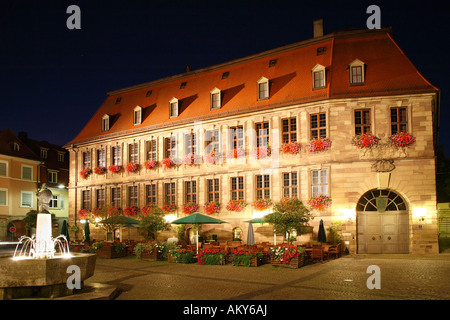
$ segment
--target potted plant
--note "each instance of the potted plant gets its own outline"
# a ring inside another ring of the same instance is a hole
[[[330,139],[320,137],[322,138],[316,138],[312,139],[308,145],[308,148],[310,152],[314,152],[315,153],[328,150],[331,146],[331,142]]]
[[[177,210],[177,206],[174,204],[166,204],[162,207],[162,211],[163,210],[167,213],[172,213],[176,211]]]
[[[197,255],[198,264],[201,265],[221,265],[225,264],[225,257],[224,253],[217,249],[200,249],[198,254]]]
[[[292,268],[298,268],[304,265],[305,248],[287,244],[281,244],[271,248],[271,265],[276,266],[280,266]]]
[[[135,217],[139,215],[141,211],[141,209],[139,207],[135,206],[130,206],[123,209],[123,211],[124,215],[128,216],[132,216]]]
[[[415,137],[410,134],[411,133],[403,132],[398,132],[400,133],[393,134],[390,138],[390,139],[394,146],[399,147],[407,147],[411,145],[415,142]]]
[[[102,175],[106,173],[107,170],[106,167],[100,166],[98,166],[94,168],[94,173],[98,175]]]
[[[260,211],[262,211],[268,209],[272,204],[272,200],[270,199],[256,199],[252,204],[255,210]]]
[[[165,213],[164,210],[158,207],[152,207],[151,211],[146,214],[142,216],[139,222],[139,225],[142,231],[147,231],[147,237],[155,239],[158,231],[166,231],[170,230],[170,224],[165,221],[164,217]]]
[[[297,142],[290,142],[288,143],[283,143],[280,148],[280,151],[284,154],[290,154],[295,155],[299,153],[301,149],[301,144]]]
[[[199,205],[193,202],[189,202],[185,204],[184,205],[182,209],[183,213],[188,214],[192,214],[198,211],[199,207]]]
[[[194,254],[193,251],[187,248],[182,248],[184,249],[175,249],[170,251],[169,254],[169,262],[173,262],[186,264],[195,262],[194,258]]]
[[[231,258],[233,266],[237,266],[256,267],[262,264],[263,262],[264,253],[263,252],[259,252],[252,250],[250,250],[246,251],[237,249],[232,252]]]
[[[240,212],[244,210],[245,210],[246,204],[244,200],[231,200],[227,203],[226,208],[229,211]]]
[[[152,261],[161,260],[162,258],[162,254],[164,250],[164,246],[163,245],[158,243],[159,242],[153,242],[149,243],[138,243],[134,248],[134,252],[137,258],[141,260],[148,260]]]
[[[140,164],[136,163],[128,163],[126,167],[126,171],[129,172],[137,172],[140,168]]]
[[[173,159],[171,158],[165,158],[162,160],[162,164],[164,168],[170,168],[176,165],[175,164],[175,163]]]
[[[357,147],[361,149],[366,148],[371,148],[379,143],[380,140],[381,139],[370,133],[362,133],[364,134],[357,135],[352,138],[352,144]]]
[[[94,243],[94,247],[96,248],[96,252],[98,257],[107,258],[111,259],[116,258],[125,257],[127,253],[126,250],[126,246],[125,244],[118,241],[115,241],[111,243],[106,242],[100,243]]]
[[[148,169],[152,169],[157,167],[158,163],[157,161],[151,160],[147,160],[144,164],[145,168]]]
[[[112,165],[108,167],[108,170],[112,173],[118,173],[122,171],[123,167],[122,165]]]
[[[318,211],[323,210],[328,207],[331,206],[332,200],[331,198],[325,195],[318,195],[320,196],[311,197],[308,201],[308,205],[313,209],[320,210]]]
[[[209,215],[213,214],[221,212],[220,211],[220,205],[219,203],[214,201],[207,202],[204,206],[205,213]]]
[[[87,179],[88,176],[92,173],[92,169],[88,167],[85,168],[80,171],[80,175],[83,179]]]

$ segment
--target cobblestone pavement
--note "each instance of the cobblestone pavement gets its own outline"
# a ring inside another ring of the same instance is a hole
[[[354,255],[308,265],[298,269],[289,269],[264,265],[256,268],[234,267],[230,265],[220,266],[211,266],[192,264],[187,265],[164,262],[140,261],[134,258],[106,259],[98,258],[94,276],[86,280],[86,284],[93,283],[102,283],[118,287],[120,293],[115,299],[120,300],[450,300],[450,254],[438,255]],[[367,272],[367,268],[372,265],[380,267],[380,289],[367,289],[367,279],[373,274]]]

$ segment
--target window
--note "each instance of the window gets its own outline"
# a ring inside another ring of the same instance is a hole
[[[13,142],[13,150],[16,151],[20,151],[20,146],[17,142]]]
[[[256,132],[256,137],[257,147],[268,147],[269,145],[269,122],[261,122],[255,124]]]
[[[263,77],[261,79],[257,81],[257,100],[261,100],[268,99],[269,97],[269,81],[267,78]]]
[[[136,186],[129,186],[128,189],[128,206],[138,206],[138,187]]]
[[[29,166],[22,165],[22,179],[27,180],[32,180],[33,172],[33,167]]]
[[[108,131],[109,131],[110,127],[110,116],[106,114],[102,117],[102,130],[103,132]]]
[[[169,137],[171,138],[165,138],[164,141],[164,157],[167,158],[175,158],[177,154],[176,145],[176,138],[173,136]]]
[[[350,63],[349,67],[350,73],[349,71],[350,79],[350,84],[353,85],[363,85],[365,81],[365,63],[357,59]]]
[[[65,156],[66,155],[62,152],[58,152],[58,161],[60,162],[64,162]]]
[[[291,173],[283,173],[283,180],[282,191],[283,197],[291,198],[294,197],[298,197],[298,182],[297,175],[296,171]]]
[[[318,89],[325,88],[326,81],[325,78],[325,67],[321,65],[317,64],[312,70],[313,89]]]
[[[328,179],[327,175],[328,169],[320,169],[318,170],[312,170],[311,173],[311,179],[312,197],[316,197],[322,195],[328,195]]]
[[[152,95],[152,90],[150,90],[146,92],[146,97],[150,97],[151,93]]]
[[[121,146],[114,146],[116,147],[112,147],[112,164],[115,165],[122,165],[122,161]]]
[[[47,159],[48,155],[48,149],[44,148],[40,148],[40,157],[46,159]]]
[[[227,72],[223,72],[222,75],[221,79],[225,79],[228,78],[229,74],[228,70]]]
[[[270,175],[257,175],[256,178],[256,199],[270,199]]]
[[[97,166],[100,167],[106,167],[106,149],[97,149]]]
[[[233,150],[235,151],[240,148],[240,149],[244,149],[244,133],[243,126],[233,126],[235,127],[230,127],[230,141],[232,149]]]
[[[219,130],[217,129],[213,129],[215,130],[210,130],[206,131],[205,135],[205,145],[206,143],[205,152],[206,154],[210,154],[214,150],[216,157],[220,151],[220,143]]]
[[[184,89],[186,87],[187,83],[188,82],[182,82],[180,85],[180,89]]]
[[[296,120],[295,116],[290,118],[282,119],[282,143],[286,143],[295,142],[297,141],[297,135]]]
[[[83,190],[82,193],[82,209],[90,211],[91,209],[91,191],[89,190]]]
[[[149,184],[151,185],[146,185],[146,204],[150,204],[155,205],[157,204],[157,197],[156,188],[156,184]]]
[[[0,161],[0,176],[5,176],[6,178],[7,174],[7,162],[4,162]]]
[[[6,206],[8,205],[7,201],[8,195],[8,190],[6,189],[0,189],[0,206]]]
[[[133,116],[133,123],[134,125],[138,125],[142,123],[142,107],[138,106],[134,109]]]
[[[194,202],[192,203],[197,203],[196,190],[196,181],[186,181],[185,184],[185,203]]]
[[[310,116],[311,134],[311,138],[325,138],[327,137],[326,118],[326,113],[319,113],[317,114],[311,114]]]
[[[48,171],[48,182],[51,183],[58,183],[58,172],[56,171]]]
[[[276,65],[277,61],[277,59],[273,59],[269,61],[269,67],[274,67]]]
[[[242,177],[232,177],[231,180],[231,199],[234,200],[244,200],[244,178]]]
[[[219,184],[219,179],[209,179],[207,180],[208,198],[208,202],[215,201],[215,202],[219,202],[220,197]]]
[[[170,204],[174,205],[176,204],[175,197],[176,193],[175,192],[175,183],[173,182],[169,183],[165,183],[164,194],[164,200],[166,205],[170,205]]]
[[[151,140],[146,142],[147,157],[146,160],[151,160],[156,161],[157,159],[157,147],[156,140]]]
[[[105,206],[105,189],[97,189],[96,192],[96,204],[98,208],[101,208]]]
[[[363,109],[361,110],[355,110],[354,114],[355,126],[355,135],[358,135],[371,132],[371,122],[370,109]]]
[[[121,97],[117,97],[119,98],[116,98],[115,104],[119,104],[121,101]]]
[[[91,152],[89,151],[87,151],[82,153],[83,167],[84,168],[91,168]]]
[[[31,208],[33,205],[33,192],[29,191],[21,191],[21,207],[26,207]]]
[[[174,98],[169,102],[169,118],[178,117],[179,111],[178,99]]]
[[[139,161],[139,152],[138,143],[133,143],[128,145],[129,151],[129,160],[128,158],[129,163],[138,163]]]
[[[185,155],[194,154],[196,154],[196,149],[197,151],[196,144],[197,140],[196,139],[196,135],[195,133],[191,133],[189,134],[185,134]]]
[[[112,206],[119,208],[121,207],[121,188],[119,187],[115,187],[117,188],[111,188],[111,200]]]
[[[395,134],[401,132],[408,132],[407,107],[392,107],[391,110],[391,134]]]
[[[319,47],[318,49],[317,47],[316,54],[317,56],[322,55],[323,55],[325,51],[325,47]]]
[[[210,93],[210,109],[213,110],[220,109],[221,107],[221,92],[219,89],[215,88]]]
[[[59,207],[58,204],[59,206],[59,196],[57,195],[53,195],[53,196],[49,203],[49,208],[56,209],[60,208]]]

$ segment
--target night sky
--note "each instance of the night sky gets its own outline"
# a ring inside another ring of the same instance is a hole
[[[76,136],[105,99],[108,91],[146,82],[185,72],[185,67],[188,63],[193,70],[214,65],[311,38],[313,19],[324,18],[324,34],[350,28],[366,29],[366,22],[370,15],[366,13],[368,5],[375,4],[381,8],[381,27],[392,26],[394,39],[426,79],[442,90],[440,143],[446,146],[446,155],[450,157],[449,100],[450,87],[449,74],[449,1],[265,1],[230,0],[220,1],[183,0],[141,1],[134,0],[44,1],[0,0],[0,106],[1,110],[0,129],[9,128],[16,133],[26,130],[31,138],[64,145]],[[81,11],[81,29],[69,30],[65,23],[71,15],[65,11],[72,4],[78,5]]]

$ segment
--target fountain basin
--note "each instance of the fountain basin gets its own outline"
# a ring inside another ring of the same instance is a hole
[[[85,280],[94,275],[96,259],[96,254],[73,253],[68,257],[58,257],[50,259],[22,259],[0,258],[0,300],[11,299],[45,297],[56,297],[74,293],[76,289],[72,289],[67,286],[67,280],[74,275],[73,271],[67,269],[73,265],[78,266],[80,271],[79,278],[82,287]],[[70,279],[69,282],[74,283]]]

